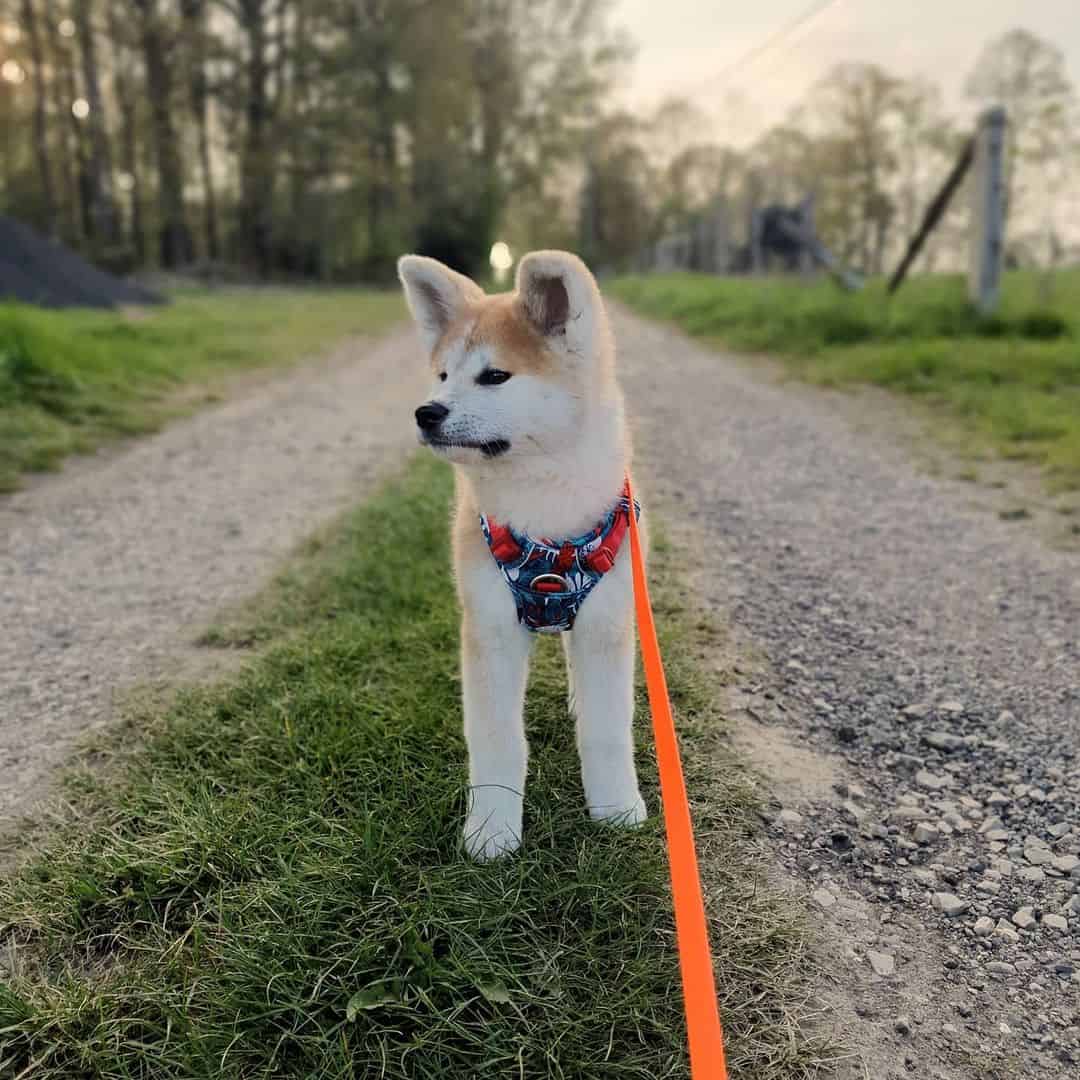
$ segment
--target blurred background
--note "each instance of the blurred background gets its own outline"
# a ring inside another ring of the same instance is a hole
[[[0,213],[33,226],[117,273],[156,268],[221,277],[385,281],[401,250],[422,250],[471,273],[487,269],[492,245],[574,247],[600,269],[619,271],[657,263],[657,243],[706,219],[723,224],[725,270],[746,269],[754,209],[811,202],[817,236],[841,262],[873,275],[897,261],[985,106],[1008,110],[1006,266],[1053,267],[1080,259],[1080,10],[1074,0],[913,0],[757,0],[755,4],[620,0],[0,0]],[[958,198],[922,249],[915,270],[963,269],[969,244],[968,202]],[[660,253],[678,267],[692,258]]]

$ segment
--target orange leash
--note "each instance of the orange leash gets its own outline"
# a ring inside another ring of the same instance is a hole
[[[635,604],[644,670],[653,724],[669,854],[677,940],[684,997],[692,1080],[727,1080],[722,1031],[691,818],[671,706],[649,596],[636,514],[630,509],[629,517]],[[630,508],[635,504],[627,481]]]

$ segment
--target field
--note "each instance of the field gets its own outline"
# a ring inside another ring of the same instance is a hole
[[[219,391],[226,377],[242,371],[286,363],[327,348],[349,335],[379,332],[403,312],[397,293],[283,289],[179,293],[168,307],[125,312],[78,310],[56,312],[16,305],[0,306],[0,492],[15,488],[23,473],[54,468],[69,454],[88,451],[112,439],[153,430],[169,419]]]
[[[310,543],[259,600],[206,633],[203,647],[251,651],[241,671],[222,684],[190,690],[171,706],[134,713],[126,730],[97,748],[96,767],[73,774],[68,789],[79,811],[0,890],[0,1075],[66,1080],[78,1077],[273,1077],[463,1080],[481,1076],[640,1080],[687,1076],[662,830],[656,818],[634,833],[592,825],[584,810],[557,642],[543,642],[527,706],[532,748],[525,845],[518,856],[480,867],[459,851],[465,776],[457,668],[455,599],[446,582],[449,471],[425,458],[389,489]],[[676,579],[656,582],[706,872],[718,972],[734,1074],[768,1080],[816,1077],[827,1052],[804,1026],[810,966],[796,914],[763,883],[755,850],[756,808],[743,765],[721,746],[717,686],[692,666],[711,632],[680,606]],[[645,708],[639,705],[640,760],[647,801],[658,808]],[[401,551],[411,552],[409,574],[399,572]]]
[[[932,276],[910,279],[893,299],[887,298],[882,282],[873,282],[862,294],[846,294],[827,280],[806,284],[794,279],[738,279],[682,274],[623,277],[608,285],[608,291],[644,315],[671,321],[696,337],[737,350],[776,355],[795,376],[830,387],[869,383],[921,400],[941,424],[963,431],[970,455],[993,453],[1041,466],[1052,488],[1080,489],[1080,270],[1059,273],[1047,282],[1030,273],[1006,274],[1001,310],[991,318],[979,318],[966,302],[964,281],[954,276]]]

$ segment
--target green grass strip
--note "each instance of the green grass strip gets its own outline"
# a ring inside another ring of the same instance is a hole
[[[686,1076],[683,1023],[662,833],[658,819],[631,833],[593,825],[585,813],[557,643],[541,641],[526,710],[532,749],[524,847],[510,860],[478,867],[459,852],[466,774],[459,701],[457,618],[447,546],[448,470],[422,458],[400,480],[312,543],[257,603],[211,636],[219,644],[264,643],[238,673],[217,686],[186,691],[165,713],[140,717],[140,738],[81,795],[86,813],[55,834],[0,890],[0,1075],[50,1080],[225,1077],[365,1078],[552,1078],[644,1080]],[[688,751],[734,1075],[762,1080],[819,1076],[827,1055],[807,1028],[807,974],[802,931],[787,906],[764,885],[754,850],[755,805],[741,765],[720,748],[715,691],[691,659],[710,634],[683,610],[675,583],[661,579],[658,618],[666,630],[671,683]],[[651,809],[658,810],[644,704],[639,702],[642,772]]]
[[[1043,467],[1051,488],[1080,489],[1080,271],[1071,269],[1048,278],[1028,271],[1005,274],[1001,310],[992,317],[980,317],[967,301],[964,281],[957,276],[929,275],[913,279],[891,300],[877,280],[859,294],[844,293],[829,281],[804,282],[793,278],[721,278],[700,274],[662,274],[621,278],[609,285],[609,291],[645,315],[674,322],[689,333],[732,348],[777,354],[793,375],[828,387],[871,383],[918,399],[933,409],[934,418],[966,434],[966,450],[975,455],[992,452]]]
[[[130,312],[106,312],[90,310],[47,311],[23,305],[0,305],[0,491],[15,489],[22,473],[55,468],[69,454],[91,450],[111,439],[150,431],[213,394],[225,375],[291,362],[324,349],[353,334],[380,332],[403,313],[398,294],[353,290],[268,289],[264,290],[191,291],[177,294],[169,306]],[[200,396],[184,390],[194,384],[203,390]]]

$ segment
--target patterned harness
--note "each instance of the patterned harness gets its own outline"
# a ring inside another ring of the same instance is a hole
[[[486,542],[514,597],[519,622],[532,632],[557,633],[570,630],[585,599],[605,574],[611,570],[628,529],[630,501],[627,483],[616,504],[592,531],[559,544],[547,538],[535,539],[480,514],[480,523]],[[640,519],[640,506],[635,499],[634,512]]]

